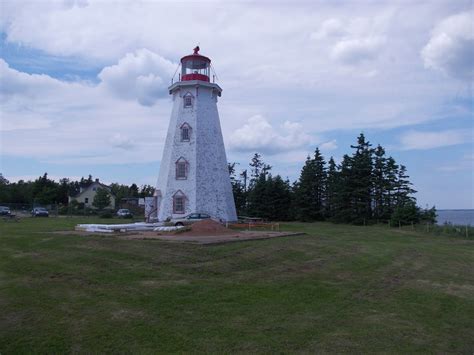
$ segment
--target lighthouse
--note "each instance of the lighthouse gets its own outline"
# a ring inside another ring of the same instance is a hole
[[[161,162],[155,197],[155,213],[159,221],[163,221],[169,218],[181,218],[191,213],[205,213],[214,218],[224,221],[233,221],[237,220],[236,212],[217,106],[217,102],[222,92],[220,86],[210,80],[211,59],[198,53],[200,47],[196,47],[193,54],[181,57],[181,71],[179,81],[172,84],[168,89],[172,98],[173,106]]]

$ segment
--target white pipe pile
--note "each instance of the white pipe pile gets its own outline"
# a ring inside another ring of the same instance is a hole
[[[138,223],[124,224],[81,224],[77,225],[75,229],[88,232],[111,233],[119,231],[119,232],[138,231],[154,231],[156,228],[163,227],[163,223],[154,223],[136,222]],[[164,228],[170,228],[169,226]]]

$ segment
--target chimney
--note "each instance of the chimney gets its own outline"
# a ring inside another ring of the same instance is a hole
[[[95,180],[96,183],[99,183],[99,179],[97,177]]]

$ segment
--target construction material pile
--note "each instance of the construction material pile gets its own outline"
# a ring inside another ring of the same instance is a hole
[[[170,231],[180,229],[180,227],[164,227],[162,223],[154,223],[136,222],[138,223],[122,224],[81,224],[77,225],[75,229],[81,231],[91,232],[106,233],[122,232],[143,231],[155,231],[159,230],[166,231]]]

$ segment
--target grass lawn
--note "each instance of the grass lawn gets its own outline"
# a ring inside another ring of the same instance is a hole
[[[118,240],[108,235],[91,237],[57,234],[52,231],[72,229],[76,223],[105,222],[86,218],[27,218],[18,223],[0,222],[0,353],[129,352],[151,353],[162,352],[389,352],[474,353],[474,240],[433,236],[383,227],[361,227],[321,223],[284,225],[284,229],[307,232],[305,236],[236,243],[216,246],[183,245],[154,240]]]

